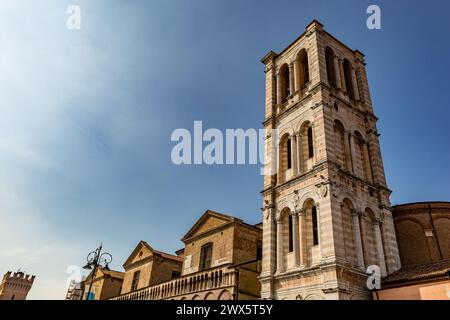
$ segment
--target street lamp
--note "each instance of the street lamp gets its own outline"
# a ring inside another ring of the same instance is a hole
[[[87,257],[87,263],[83,268],[87,270],[92,270],[93,268],[93,273],[88,292],[87,293],[86,299],[87,301],[90,297],[92,286],[93,283],[96,275],[97,270],[99,266],[103,267],[105,270],[109,271],[109,265],[112,261],[112,256],[110,253],[106,252],[102,252],[102,244],[100,244],[99,248],[98,248],[94,251],[89,253]]]

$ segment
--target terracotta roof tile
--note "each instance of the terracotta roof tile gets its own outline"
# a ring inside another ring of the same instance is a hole
[[[403,268],[384,278],[382,282],[385,283],[404,282],[424,279],[432,277],[441,276],[447,275],[450,271],[450,259],[442,261],[424,264],[416,266],[407,267]]]

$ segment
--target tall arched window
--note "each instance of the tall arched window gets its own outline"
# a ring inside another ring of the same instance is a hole
[[[379,265],[377,250],[376,249],[376,243],[375,234],[373,228],[373,221],[375,216],[373,212],[370,208],[365,208],[365,214],[360,216],[361,238],[363,249],[364,260],[365,266],[374,265]]]
[[[358,165],[359,163],[359,176],[364,179],[369,179],[369,170],[368,166],[370,165],[366,156],[365,151],[365,142],[361,134],[357,131],[354,132],[354,133],[356,148],[355,152],[356,152],[355,156],[357,164]]]
[[[356,246],[356,242],[354,228],[354,222],[353,218],[354,204],[347,198],[343,200],[341,207],[342,221],[342,233],[344,241],[345,258],[351,265],[355,266],[358,264],[357,257]]]
[[[298,154],[299,163],[298,161],[299,168],[299,172],[305,173],[312,169],[314,165],[314,161],[315,153],[314,149],[315,145],[314,140],[314,133],[312,127],[312,123],[309,121],[304,121],[301,125],[299,131],[299,145],[300,151]]]
[[[338,163],[340,164],[342,168],[349,170],[351,170],[350,154],[349,149],[346,144],[345,136],[345,132],[344,125],[339,120],[335,120],[333,125],[335,141],[335,145]]]
[[[303,73],[304,85],[308,83],[310,81],[309,74],[309,63],[307,54],[305,54],[302,60]]]
[[[313,134],[312,130],[312,126],[309,126],[308,131],[307,129],[308,147],[308,156],[309,158],[313,158],[314,154]]]
[[[313,231],[312,229],[313,239],[313,244],[314,246],[319,244],[319,240],[318,225],[317,209],[316,206],[313,206],[312,209],[312,225]]]
[[[334,57],[335,55],[333,51],[330,47],[326,47],[325,52],[326,67],[327,73],[327,77],[329,85],[333,87],[336,87],[336,75],[334,65]]]
[[[293,160],[292,137],[287,133],[282,135],[279,144],[279,154],[278,159],[279,162],[277,179],[278,183],[282,183],[289,179],[292,173],[290,170],[293,166]]]
[[[288,219],[288,225],[289,231],[288,229],[289,235],[289,240],[288,238],[289,243],[288,252],[292,252],[293,250],[293,219],[291,214],[289,214]]]
[[[291,169],[292,165],[292,157],[291,142],[291,138],[288,138],[287,141],[287,146],[286,144],[287,152],[287,169]]]
[[[282,103],[286,101],[287,97],[291,95],[290,88],[290,78],[289,69],[286,63],[281,67],[280,71],[281,81],[280,80],[281,88],[281,101]]]
[[[347,59],[345,59],[343,64],[344,74],[345,83],[347,92],[350,98],[350,99],[354,100],[355,98],[351,71],[352,73],[352,67],[350,63]]]
[[[298,84],[299,89],[303,89],[308,82],[310,81],[309,72],[309,64],[307,51],[304,49],[299,53],[298,57],[298,61],[299,69],[298,73],[299,85]]]

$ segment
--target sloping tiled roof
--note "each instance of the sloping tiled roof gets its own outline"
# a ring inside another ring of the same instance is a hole
[[[154,254],[158,255],[164,258],[173,260],[181,262],[183,262],[183,257],[177,256],[160,251],[156,250],[154,250]]]
[[[124,277],[124,272],[122,272],[114,270],[109,270],[109,271],[102,268],[101,271],[106,275],[108,275],[114,278],[121,279],[125,278]]]
[[[402,268],[390,275],[383,279],[382,283],[387,284],[402,283],[411,281],[426,280],[427,278],[431,278],[445,276],[449,277],[450,267],[450,259],[446,260],[414,266]]]

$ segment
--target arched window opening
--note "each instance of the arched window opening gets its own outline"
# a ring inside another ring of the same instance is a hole
[[[319,244],[318,224],[317,211],[316,206],[313,206],[312,209],[312,225],[313,231],[313,244],[314,246]]]
[[[286,64],[281,67],[280,73],[281,77],[281,103],[285,102],[290,95],[291,94],[290,89],[290,75],[288,66]]]
[[[352,202],[347,198],[343,200],[341,207],[342,221],[342,226],[344,242],[345,258],[351,265],[356,266],[358,264],[356,248],[356,242],[354,228],[355,228],[354,221],[354,206]]]
[[[349,61],[345,59],[343,64],[344,74],[345,83],[348,95],[349,95],[350,99],[354,100],[355,98],[351,71],[352,73],[352,67]]]
[[[309,158],[313,158],[314,154],[313,134],[312,130],[312,126],[309,126],[308,131],[307,129],[308,147],[308,156]]]
[[[288,138],[287,141],[287,146],[286,144],[287,152],[287,169],[291,169],[292,165],[292,157],[291,142],[291,138]]]
[[[292,176],[293,159],[292,137],[287,133],[281,137],[279,144],[279,151],[278,160],[279,162],[277,178],[277,183],[283,183]]]
[[[373,221],[375,216],[373,212],[370,208],[365,208],[365,214],[360,216],[361,236],[363,251],[364,262],[366,266],[371,265],[375,265],[379,264],[377,252],[376,247],[376,240],[373,227]]]
[[[293,220],[292,215],[289,215],[288,221],[288,225],[289,231],[288,229],[289,235],[289,248],[288,252],[292,252],[293,250]]]
[[[309,71],[309,64],[307,51],[303,49],[298,56],[298,64],[299,68],[298,75],[299,82],[298,87],[301,91],[308,84],[310,80]]]
[[[355,131],[354,134],[356,146],[356,160],[360,165],[360,177],[364,179],[369,179],[369,168],[368,157],[366,154],[365,143],[364,139],[361,134],[357,131]]]
[[[308,57],[307,53],[305,53],[302,60],[303,79],[303,86],[307,84],[310,80],[309,75],[309,66]]]
[[[333,128],[334,128],[335,139],[335,143],[338,163],[340,164],[342,168],[349,170],[350,170],[349,166],[351,165],[349,162],[350,156],[348,148],[346,145],[345,135],[345,131],[344,127],[340,121],[335,119]]]
[[[335,87],[336,87],[336,80],[337,80],[335,76],[336,75],[334,65],[334,57],[335,55],[333,51],[330,47],[326,47],[325,52],[326,65],[327,75],[328,82],[330,86]]]

